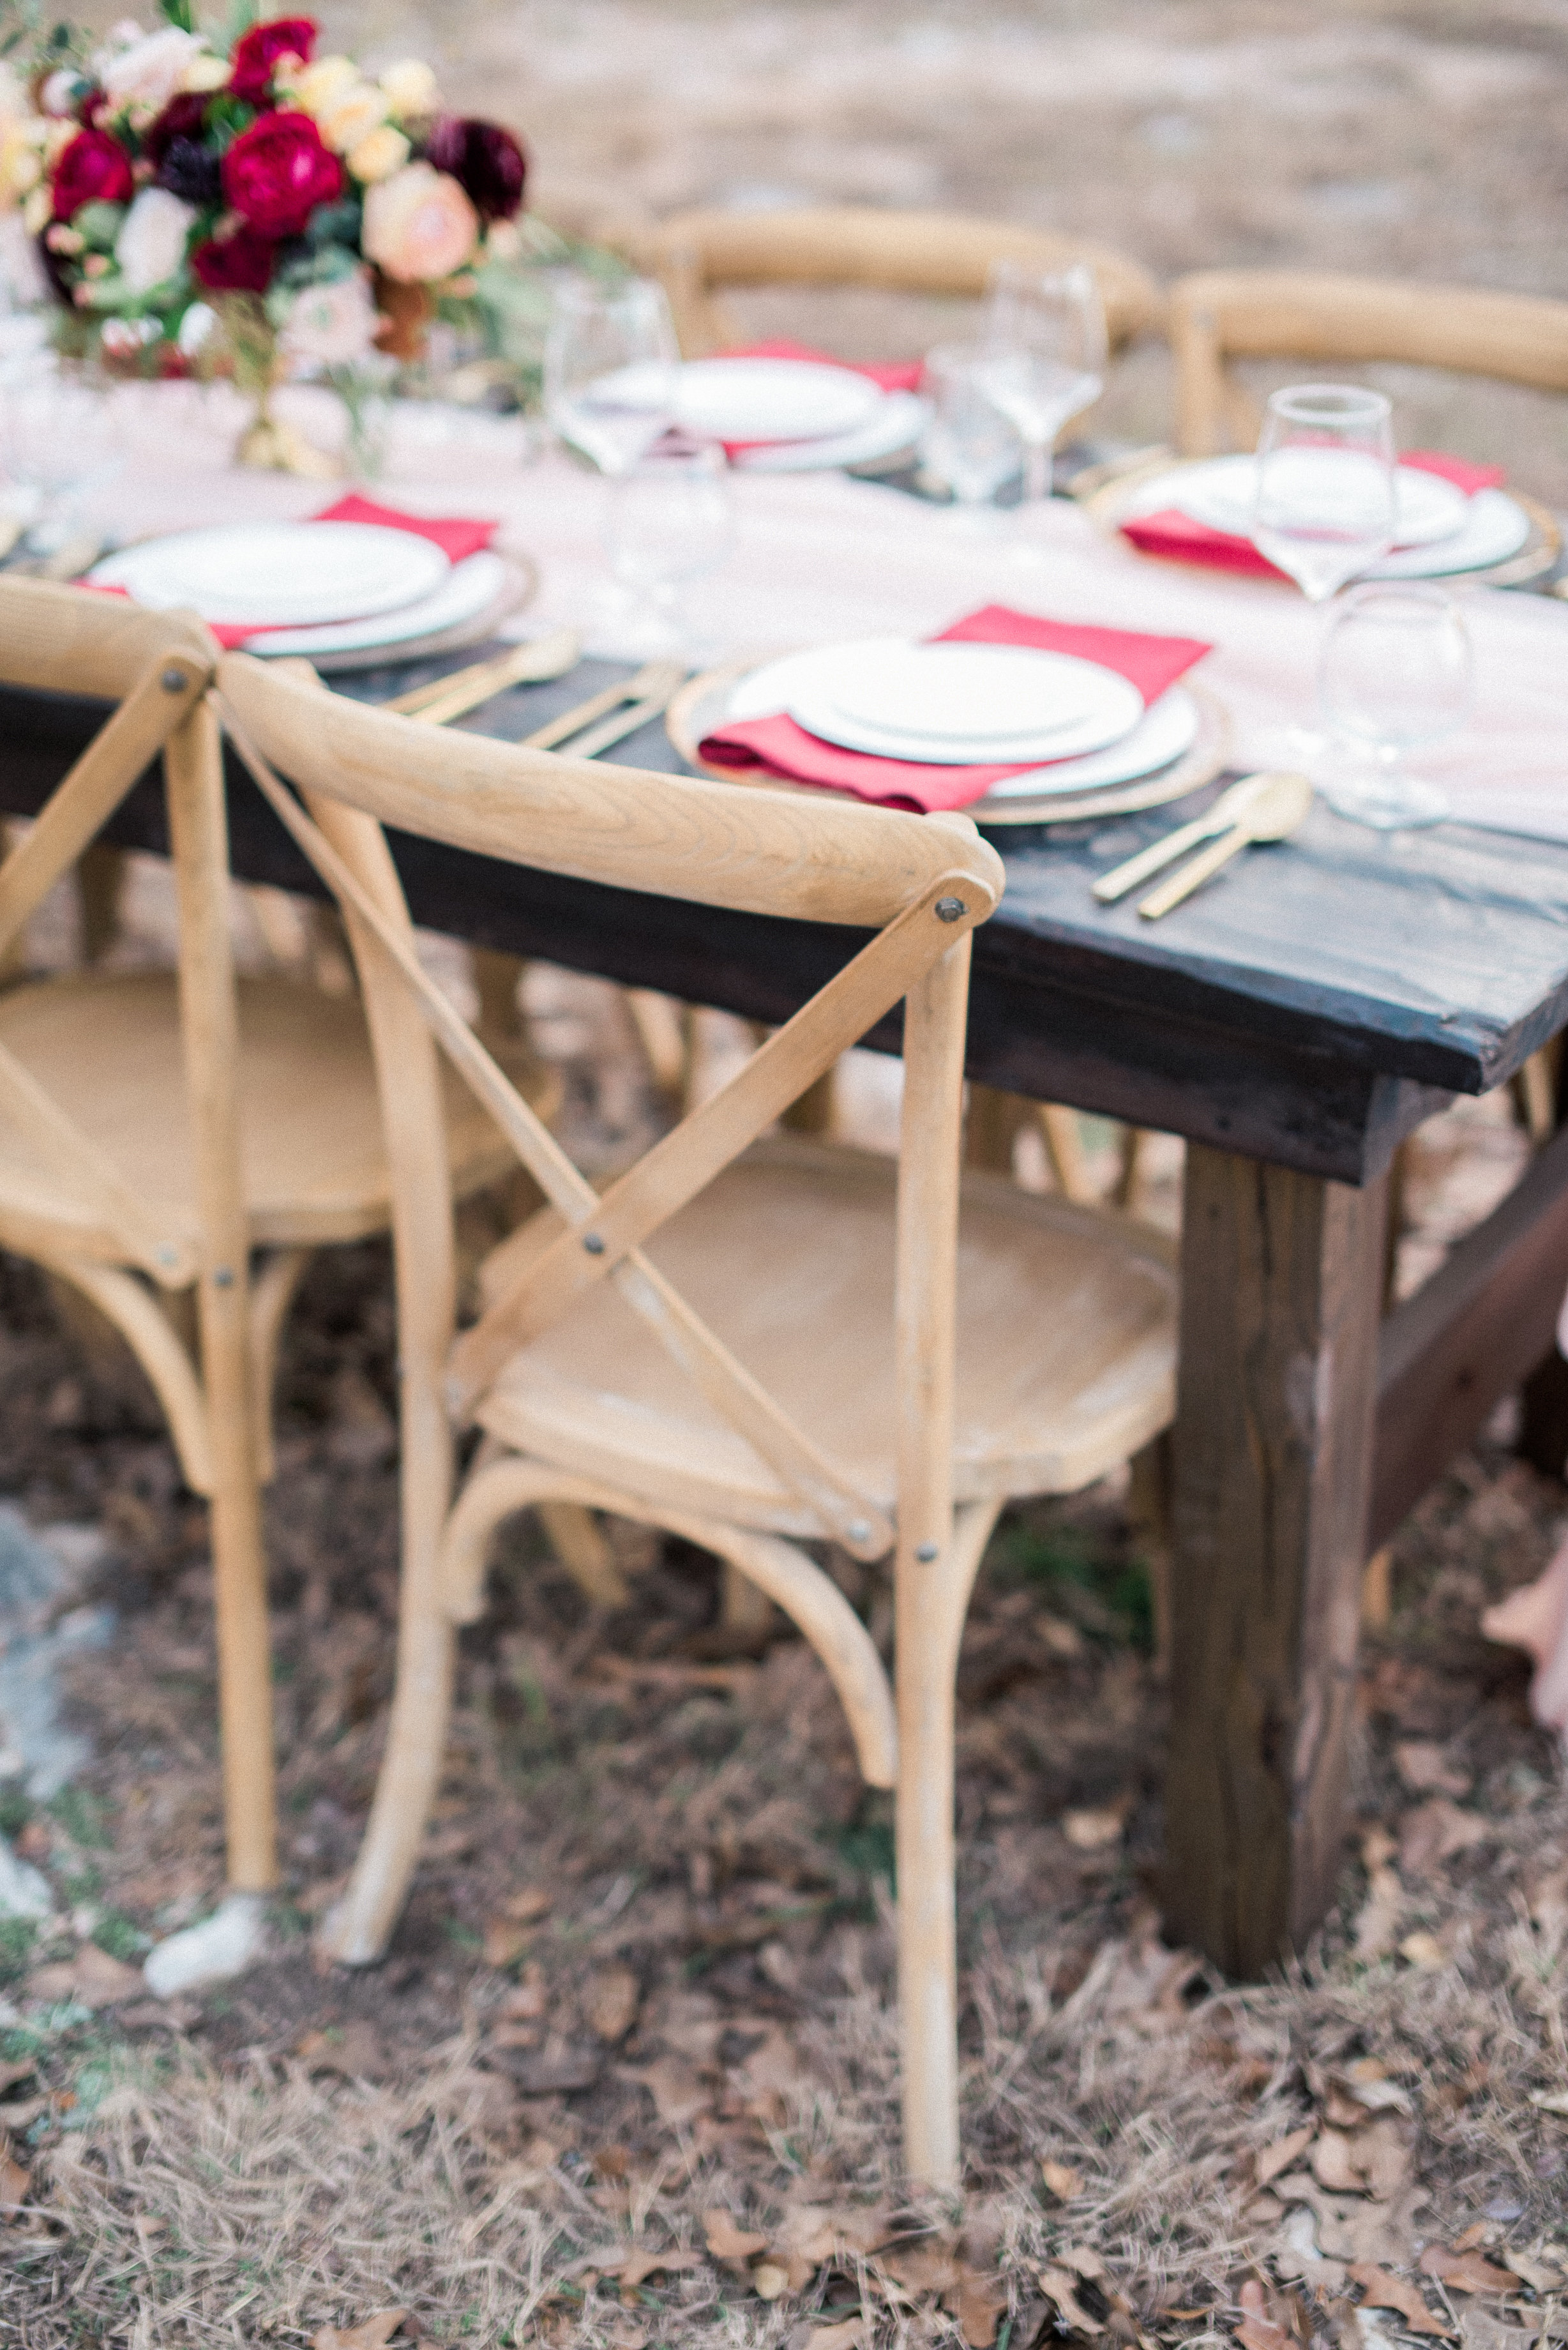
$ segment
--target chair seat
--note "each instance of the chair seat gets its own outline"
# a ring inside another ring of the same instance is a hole
[[[242,1066],[239,1087],[244,1188],[254,1243],[308,1245],[355,1240],[388,1227],[390,1200],[373,1066],[364,1017],[356,996],[330,996],[299,982],[270,977],[239,982]],[[19,1061],[171,1232],[183,1241],[197,1232],[192,1158],[175,977],[158,972],[70,974],[0,995],[0,1043]],[[118,1263],[125,1253],[84,1189],[79,1194],[0,1108],[0,1240]],[[459,1081],[448,1076],[448,1140],[455,1188],[465,1193],[506,1173],[515,1163],[494,1127]]]
[[[1177,1286],[1172,1248],[1160,1235],[1095,1210],[1023,1192],[1003,1178],[965,1180],[959,1249],[955,1499],[1075,1491],[1138,1449],[1168,1423],[1173,1410]],[[805,1432],[878,1504],[895,1500],[894,1325],[894,1164],[839,1147],[770,1139],[735,1163],[657,1234],[646,1253]],[[607,1283],[509,1362],[476,1414],[488,1431],[534,1458],[612,1482],[632,1495],[781,1533],[810,1534],[821,1528],[745,1440],[704,1399],[632,1310]]]

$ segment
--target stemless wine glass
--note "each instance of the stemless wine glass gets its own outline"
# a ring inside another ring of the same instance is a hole
[[[931,419],[921,440],[922,456],[951,490],[957,514],[969,527],[976,526],[980,511],[1018,470],[1023,453],[1018,432],[991,395],[986,380],[991,353],[984,343],[957,342],[938,346],[925,356],[923,390],[931,407]]]
[[[0,463],[12,480],[31,494],[33,512],[26,544],[40,554],[57,553],[77,530],[74,505],[82,494],[111,477],[121,461],[121,417],[108,384],[86,372],[50,360],[21,373],[0,388]]]
[[[616,577],[630,596],[631,608],[616,626],[617,645],[627,658],[678,654],[686,649],[691,627],[680,592],[689,582],[717,567],[729,548],[733,519],[722,447],[671,432],[648,450],[612,483],[605,526],[605,542]]]
[[[674,328],[662,288],[654,282],[634,278],[617,281],[569,280],[557,290],[544,354],[544,397],[547,418],[562,438],[585,452],[606,474],[618,475],[631,468],[674,421],[679,354]]]
[[[1305,385],[1280,390],[1270,399],[1255,462],[1251,539],[1265,558],[1294,578],[1311,602],[1322,602],[1376,561],[1394,544],[1395,480],[1390,401],[1381,394],[1352,387]]]
[[[1015,262],[998,261],[990,274],[991,298],[984,334],[990,356],[985,378],[990,397],[1014,427],[1025,449],[1024,496],[1030,503],[1049,494],[1054,446],[1063,425],[1096,399],[1103,386],[1108,345],[1104,310],[1094,272],[1081,264],[1058,274],[1040,275]]]
[[[1341,747],[1362,752],[1362,773],[1339,768],[1319,784],[1324,797],[1343,815],[1383,829],[1438,822],[1449,813],[1448,799],[1438,786],[1407,775],[1404,764],[1410,750],[1440,740],[1460,725],[1469,704],[1472,681],[1471,647],[1462,614],[1451,598],[1435,586],[1374,582],[1351,589],[1333,615],[1322,652],[1319,683],[1321,714]]]

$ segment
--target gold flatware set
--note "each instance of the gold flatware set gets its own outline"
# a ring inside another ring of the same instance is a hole
[[[446,675],[386,702],[383,707],[429,724],[449,724],[517,685],[545,682],[567,672],[581,658],[580,639],[570,630],[561,630],[492,659]],[[649,662],[629,678],[599,691],[524,738],[527,747],[556,749],[568,745],[573,756],[592,757],[662,713],[684,680],[685,671],[678,662]]]
[[[1097,879],[1092,885],[1093,896],[1103,904],[1114,903],[1157,872],[1206,841],[1211,843],[1177,874],[1138,903],[1137,911],[1147,920],[1161,919],[1248,846],[1281,841],[1300,827],[1311,807],[1314,793],[1307,776],[1277,770],[1244,777],[1223,791],[1206,812]]]

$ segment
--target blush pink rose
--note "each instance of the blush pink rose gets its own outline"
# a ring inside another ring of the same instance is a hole
[[[363,202],[362,252],[391,279],[407,285],[447,278],[471,258],[477,244],[480,224],[473,204],[455,179],[422,161],[410,163],[368,189]]]

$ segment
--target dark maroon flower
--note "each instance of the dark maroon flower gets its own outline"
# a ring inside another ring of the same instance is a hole
[[[128,203],[134,190],[130,158],[118,141],[100,130],[89,130],[78,132],[59,156],[52,175],[53,216],[56,221],[69,221],[83,205],[94,202]]]
[[[425,157],[436,168],[456,178],[481,217],[490,222],[513,218],[522,207],[526,174],[526,160],[520,143],[507,130],[483,120],[446,116],[436,121],[425,143]]]
[[[294,55],[303,63],[310,59],[319,27],[313,19],[289,16],[257,25],[244,36],[234,49],[228,89],[233,94],[255,103],[263,99],[269,89],[277,63],[284,56]]]
[[[178,137],[170,142],[155,176],[156,185],[199,210],[215,207],[223,198],[220,158],[198,140]]]
[[[277,254],[276,242],[244,226],[228,237],[212,239],[195,247],[190,262],[198,282],[211,292],[265,292],[270,283]]]
[[[189,92],[175,95],[141,134],[141,152],[157,171],[173,140],[196,140],[202,133],[211,93]]]
[[[261,235],[275,239],[301,233],[312,211],[340,194],[344,177],[341,162],[324,145],[315,122],[302,111],[282,110],[265,115],[232,142],[222,161],[222,184],[228,203]]]

